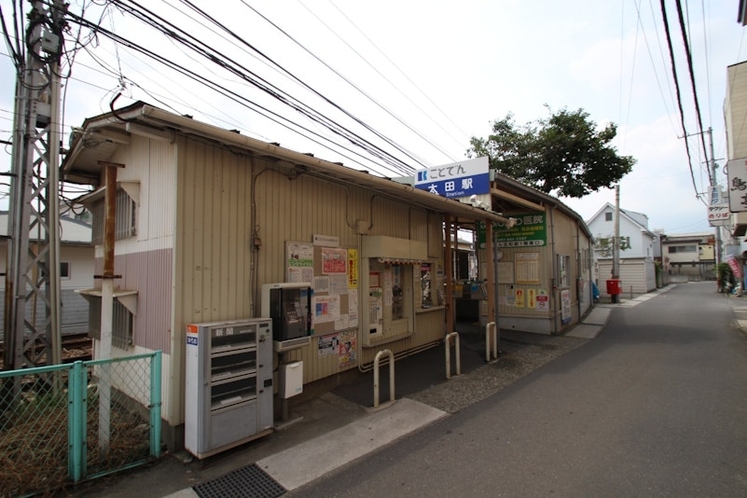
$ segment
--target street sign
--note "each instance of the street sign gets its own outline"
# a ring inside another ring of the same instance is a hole
[[[714,227],[730,225],[731,220],[731,213],[729,209],[729,198],[724,194],[726,193],[720,191],[720,187],[717,185],[710,188],[710,200],[708,208],[708,221],[710,226]]]
[[[434,194],[449,198],[468,197],[472,195],[488,194],[490,190],[489,171],[489,162],[487,157],[477,158],[416,171],[414,186],[419,189],[428,191]]]
[[[728,179],[729,210],[732,212],[743,212],[747,211],[747,158],[741,158],[728,161],[727,165]]]

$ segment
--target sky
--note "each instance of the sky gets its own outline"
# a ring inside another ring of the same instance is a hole
[[[141,5],[126,0],[103,9],[104,2],[71,0],[69,10],[93,23],[183,68],[214,87],[210,88],[124,44],[116,44],[101,32],[95,37],[71,20],[66,37],[63,132],[67,135],[87,118],[140,100],[206,122],[354,168],[388,176],[401,176],[408,170],[460,161],[466,157],[470,137],[487,137],[493,121],[511,113],[518,124],[537,121],[556,111],[584,109],[598,126],[616,123],[619,134],[613,143],[619,154],[635,157],[636,166],[620,183],[621,208],[647,214],[650,229],[664,229],[668,234],[709,231],[703,195],[709,182],[675,1],[665,0],[685,118],[682,129],[660,4],[651,0],[565,0],[469,0],[451,1],[261,0],[171,0],[140,2],[145,6],[206,51],[214,51],[239,70],[231,72],[137,19],[130,11],[142,11]],[[682,1],[703,130],[710,130],[719,172],[727,160],[723,110],[727,67],[747,58],[743,28],[737,21],[738,1]],[[0,43],[0,140],[11,140],[16,72],[6,43]],[[606,189],[579,199],[560,199],[588,221],[606,202],[615,204],[615,189]],[[9,34],[14,37],[12,0],[0,0]],[[0,150],[0,172],[9,170],[9,146]],[[308,107],[305,116],[278,99]],[[217,22],[201,16],[189,6],[198,7]],[[685,147],[685,133],[691,150],[691,169]],[[218,84],[230,98],[212,89]]]

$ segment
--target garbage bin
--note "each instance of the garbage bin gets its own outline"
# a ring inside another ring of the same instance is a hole
[[[606,286],[607,294],[614,296],[622,294],[622,285],[620,279],[607,279],[606,282]]]

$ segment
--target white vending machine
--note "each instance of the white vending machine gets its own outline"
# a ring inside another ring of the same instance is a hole
[[[273,427],[273,351],[272,320],[264,318],[188,325],[186,330],[185,429],[185,449],[198,458],[206,457],[270,433]]]

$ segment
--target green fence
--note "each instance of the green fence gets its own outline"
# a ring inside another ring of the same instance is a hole
[[[58,489],[64,486],[140,465],[160,456],[161,408],[161,351],[155,353],[105,360],[97,360],[61,365],[0,372],[0,496],[16,496]]]

